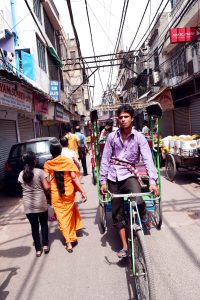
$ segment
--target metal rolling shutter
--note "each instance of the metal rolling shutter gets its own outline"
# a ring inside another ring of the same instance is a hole
[[[179,135],[186,134],[186,135],[190,134],[190,125],[189,108],[187,107],[183,107],[179,108],[176,108],[174,111],[174,127],[175,125],[174,131],[175,135]]]
[[[18,118],[18,123],[20,139],[21,142],[32,139],[35,137],[34,132],[34,124],[32,119],[25,117],[23,117],[19,115]]]
[[[4,166],[9,154],[10,149],[13,144],[17,143],[17,137],[16,126],[16,122],[12,120],[0,120],[0,182],[3,178],[4,174]]]
[[[161,136],[164,137],[168,136],[169,135],[173,135],[173,112],[171,111],[166,111],[168,112],[163,112],[163,113],[161,121]]]
[[[200,99],[196,99],[192,101],[190,105],[191,125],[191,133],[194,134],[200,134]]]
[[[50,137],[55,137],[59,138],[60,132],[60,125],[51,125],[50,127],[49,125]]]
[[[49,137],[50,136],[49,131],[49,127],[47,126],[42,125],[41,128],[41,136],[44,137]]]

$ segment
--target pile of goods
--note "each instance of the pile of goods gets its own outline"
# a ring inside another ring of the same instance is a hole
[[[199,155],[200,153],[200,136],[195,134],[193,135],[188,135],[172,136],[168,136],[162,139],[162,143],[163,149],[165,153],[169,153],[187,157]]]

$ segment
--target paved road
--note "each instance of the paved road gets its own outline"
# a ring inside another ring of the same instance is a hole
[[[1,196],[0,207],[0,278],[1,290],[0,299],[15,300],[38,300],[43,299],[72,300],[109,299],[122,300],[135,299],[133,294],[132,281],[126,263],[117,259],[116,252],[120,247],[119,239],[112,226],[104,236],[100,235],[98,228],[97,199],[96,189],[91,184],[91,175],[81,179],[88,194],[88,202],[84,204],[78,204],[84,222],[85,228],[79,238],[79,242],[72,255],[67,253],[63,245],[63,241],[56,222],[50,222],[50,233],[51,249],[50,253],[39,258],[35,258],[35,254],[30,233],[30,227],[23,215],[23,208],[21,202],[17,199],[8,199]],[[200,299],[199,292],[200,268],[200,240],[199,236],[200,218],[200,189],[197,176],[189,176],[183,175],[178,177],[176,183],[170,183],[163,178],[163,198],[164,224],[161,231],[151,229],[151,235],[146,237],[150,249],[157,290],[157,299],[168,300],[195,300]]]

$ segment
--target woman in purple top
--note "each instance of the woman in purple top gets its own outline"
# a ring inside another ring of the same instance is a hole
[[[104,150],[101,162],[100,174],[101,192],[102,194],[106,194],[107,190],[107,183],[110,192],[115,194],[136,192],[141,192],[141,187],[137,176],[137,172],[134,172],[134,165],[138,162],[141,154],[149,178],[150,188],[149,186],[150,191],[153,191],[156,196],[159,195],[159,189],[156,183],[158,178],[156,169],[154,165],[150,149],[147,141],[143,134],[132,128],[134,110],[130,105],[126,104],[119,107],[117,111],[118,120],[120,127],[117,131],[110,133],[107,139]],[[123,199],[119,198],[114,198],[112,201],[112,216],[114,225],[119,231],[120,236],[123,248],[119,251],[118,255],[120,258],[128,256],[128,247],[126,238],[123,205]],[[141,197],[137,202],[139,211],[141,216],[146,216],[146,208],[145,203]]]

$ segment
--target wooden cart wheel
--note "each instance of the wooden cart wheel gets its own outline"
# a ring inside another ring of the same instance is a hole
[[[100,204],[99,207],[99,223],[98,221],[99,229],[101,234],[104,234],[106,229],[106,206],[104,204]]]
[[[174,156],[172,154],[168,154],[166,158],[166,162],[165,166],[166,176],[169,181],[173,181],[175,177],[177,170],[177,168]]]

